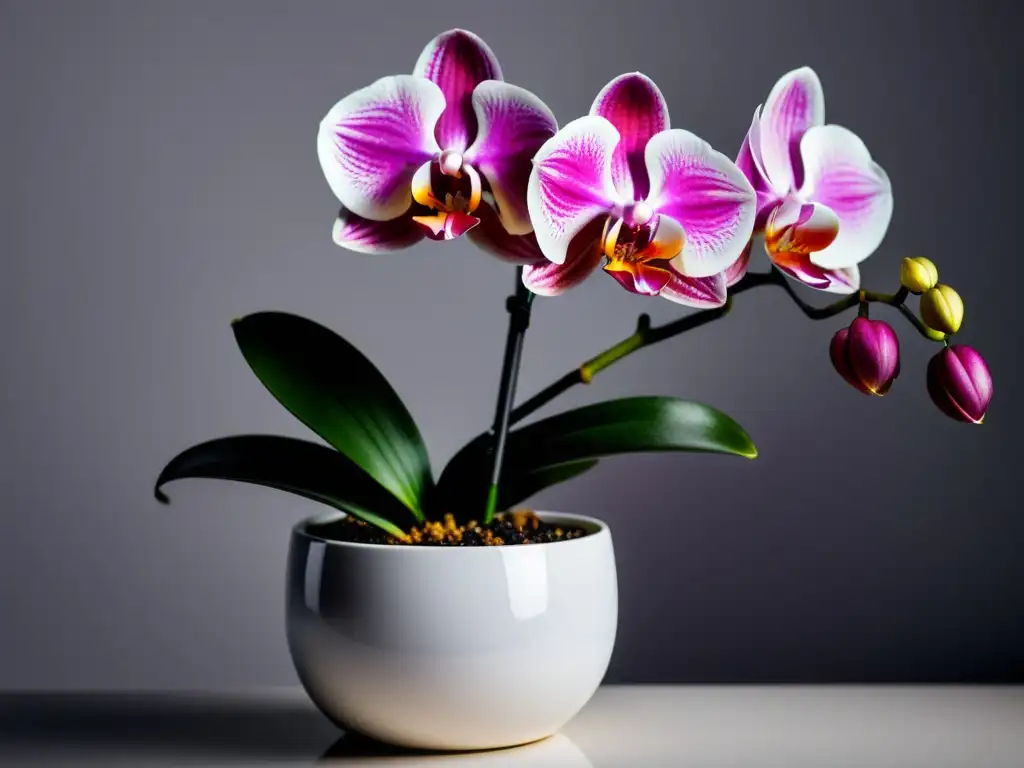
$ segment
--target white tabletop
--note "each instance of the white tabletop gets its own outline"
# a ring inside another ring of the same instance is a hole
[[[307,765],[314,763],[379,767],[562,766],[569,768],[639,768],[643,766],[772,768],[919,767],[1019,768],[1024,765],[1024,687],[604,686],[584,711],[558,735],[530,746],[486,753],[447,755],[394,753],[341,734],[316,711],[298,688],[226,693],[0,693],[0,764],[23,765]]]

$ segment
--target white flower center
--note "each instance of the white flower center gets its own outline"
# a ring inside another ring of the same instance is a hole
[[[645,201],[638,201],[633,204],[630,214],[632,221],[636,226],[643,226],[650,222],[654,215],[654,211],[650,204]]]
[[[457,175],[462,168],[463,164],[463,157],[459,152],[452,150],[444,150],[439,157],[439,164],[441,172],[445,175],[452,176]]]

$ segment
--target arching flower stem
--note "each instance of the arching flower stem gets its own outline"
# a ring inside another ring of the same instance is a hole
[[[852,308],[873,303],[885,304],[897,308],[922,336],[930,341],[941,342],[944,338],[924,325],[911,309],[904,304],[909,292],[903,287],[891,294],[862,290],[822,307],[816,307],[805,302],[796,292],[792,284],[779,270],[774,269],[765,273],[749,273],[731,289],[726,305],[718,308],[699,311],[659,326],[652,326],[646,313],[640,316],[636,329],[632,334],[566,374],[512,410],[509,421],[510,425],[520,422],[568,390],[579,384],[589,384],[597,373],[640,349],[669,339],[723,317],[731,310],[734,296],[757,287],[769,285],[783,288],[794,302],[809,319],[818,320],[834,317]]]

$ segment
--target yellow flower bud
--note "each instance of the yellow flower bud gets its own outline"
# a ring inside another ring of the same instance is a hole
[[[921,296],[920,305],[921,318],[926,325],[934,330],[949,334],[957,333],[962,323],[964,314],[964,306],[961,298],[954,289],[947,285],[939,284]]]
[[[922,257],[904,258],[901,264],[900,273],[901,284],[912,293],[921,294],[936,286],[938,279],[938,273],[935,264],[929,259]]]

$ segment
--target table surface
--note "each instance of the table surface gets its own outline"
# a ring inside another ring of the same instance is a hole
[[[44,692],[0,694],[0,765],[291,765],[330,764],[379,767],[562,766],[569,768],[638,768],[642,766],[741,766],[745,768],[927,767],[1018,768],[1024,765],[1024,687],[670,686],[603,686],[593,700],[560,734],[527,747],[457,755],[400,753],[341,733],[315,710],[299,688],[207,693],[163,692],[78,693]]]

